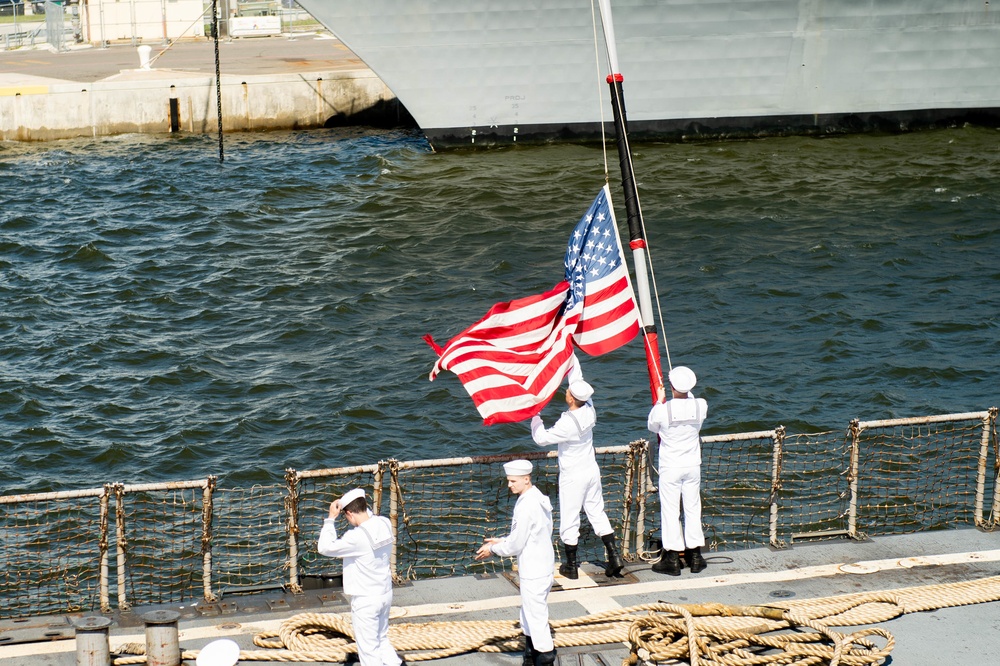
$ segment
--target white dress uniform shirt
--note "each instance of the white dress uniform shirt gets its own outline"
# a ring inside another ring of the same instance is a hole
[[[552,508],[550,500],[537,487],[533,486],[519,495],[513,511],[511,534],[490,546],[492,553],[501,556],[517,556],[521,602],[520,619],[523,633],[532,639],[535,650],[547,653],[555,648],[549,628],[547,598],[554,581],[554,550],[552,544]]]
[[[343,558],[344,593],[350,597],[353,631],[361,666],[400,666],[401,660],[388,638],[389,617],[392,600],[392,585],[390,558],[393,540],[390,521],[385,517],[373,515],[369,510],[369,518],[338,538],[335,519],[326,517],[318,542],[318,550],[322,555]]]
[[[550,500],[533,484],[529,489],[519,495],[514,510],[510,534],[491,545],[491,552],[499,556],[517,556],[518,561],[519,578],[551,578],[554,574],[554,552],[552,544],[552,508]]]
[[[318,541],[318,551],[326,556],[343,558],[344,593],[348,595],[370,595],[383,594],[392,590],[392,581],[389,561],[393,539],[390,520],[382,516],[370,515],[368,520],[356,527],[347,531],[342,538],[338,538],[335,520],[331,518],[326,518]]]
[[[659,435],[659,466],[689,467],[701,465],[700,429],[707,416],[707,402],[701,398],[696,398],[689,392],[686,399],[674,399],[655,404],[650,411],[647,424],[649,430]]]
[[[551,428],[546,429],[541,418],[536,416],[532,421],[532,438],[540,446],[558,445],[558,461],[560,474],[582,471],[590,472],[597,468],[593,442],[593,429],[596,423],[596,411],[591,400],[583,406],[571,411],[565,411]]]

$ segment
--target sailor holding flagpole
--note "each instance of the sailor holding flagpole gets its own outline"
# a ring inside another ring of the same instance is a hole
[[[691,391],[697,382],[695,373],[687,366],[676,366],[668,374],[671,396],[668,400],[665,387],[659,387],[658,398],[648,416],[648,429],[659,436],[658,463],[662,542],[660,558],[652,567],[653,572],[676,576],[681,574],[680,552],[685,554],[685,563],[692,573],[699,573],[708,566],[700,551],[705,541],[701,520],[701,501],[700,497],[701,463],[700,429],[707,416],[707,400],[695,397]],[[680,520],[681,505],[684,513],[683,529]]]

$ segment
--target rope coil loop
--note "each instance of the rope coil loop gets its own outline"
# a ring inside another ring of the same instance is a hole
[[[844,634],[830,628],[869,625],[914,612],[995,601],[1000,601],[1000,576],[976,580],[755,606],[732,606],[716,603],[679,605],[657,602],[550,622],[556,648],[628,642],[631,648],[622,666],[647,665],[681,661],[694,666],[866,666],[884,661],[895,647],[893,634],[877,626]],[[476,651],[494,653],[520,651],[524,646],[521,627],[517,621],[436,621],[389,624],[389,639],[408,662],[427,661]],[[264,650],[240,652],[241,661],[341,662],[357,650],[349,613],[303,613],[283,621],[277,633],[262,632],[254,636],[254,644]],[[144,645],[130,643],[117,649],[114,665],[145,663]],[[183,660],[195,660],[198,651],[183,651]]]

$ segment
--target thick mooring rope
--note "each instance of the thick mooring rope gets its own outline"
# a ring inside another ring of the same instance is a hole
[[[847,595],[742,607],[714,604],[683,605],[652,603],[551,622],[556,647],[629,643],[632,649],[622,665],[663,663],[669,660],[686,661],[693,666],[831,665],[864,666],[884,660],[896,644],[889,631],[875,627],[844,634],[830,628],[877,624],[908,613],[1000,600],[1000,576],[980,580]],[[523,650],[522,632],[517,621],[436,621],[390,624],[389,637],[395,648],[410,662],[431,660],[471,652],[507,652]],[[349,614],[303,613],[282,622],[277,633],[265,632],[255,635],[253,644],[266,649],[240,652],[240,661],[341,662],[356,651]],[[130,644],[118,648],[115,665],[145,663],[144,645]],[[183,651],[183,660],[195,660],[198,651]]]

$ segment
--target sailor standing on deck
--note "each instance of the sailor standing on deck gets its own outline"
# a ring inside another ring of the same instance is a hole
[[[558,445],[560,532],[565,558],[559,569],[560,574],[570,579],[578,579],[578,548],[581,509],[585,511],[589,522],[605,546],[607,557],[605,572],[608,577],[621,577],[624,564],[616,544],[613,529],[604,508],[600,470],[597,463],[593,443],[593,429],[596,424],[596,411],[591,398],[595,390],[584,379],[578,358],[574,354],[571,359],[565,402],[569,407],[551,428],[546,429],[540,415],[531,420],[532,439],[540,446]]]
[[[402,661],[388,639],[389,612],[392,600],[392,582],[389,559],[393,540],[391,524],[387,518],[374,515],[368,510],[363,489],[356,488],[345,493],[343,497],[331,503],[328,516],[324,521],[318,543],[318,551],[326,556],[343,558],[343,590],[350,598],[354,636],[361,666],[400,666]],[[338,538],[335,520],[342,511],[351,528],[342,537]]]
[[[518,497],[514,509],[510,534],[503,538],[487,538],[474,556],[477,561],[487,559],[493,554],[500,556],[517,556],[521,603],[520,622],[525,636],[523,666],[539,666],[553,664],[557,656],[548,624],[547,598],[554,579],[554,553],[552,545],[552,507],[550,501],[531,481],[532,463],[525,460],[514,460],[503,465],[509,490]]]
[[[696,383],[695,373],[687,367],[679,366],[672,369],[668,375],[672,398],[667,401],[665,388],[661,385],[658,391],[658,400],[648,415],[648,429],[659,436],[658,464],[662,546],[659,561],[653,564],[652,571],[674,576],[681,575],[679,552],[685,550],[685,561],[693,574],[705,569],[707,565],[700,551],[705,542],[701,521],[700,472],[701,459],[700,428],[707,415],[707,401],[690,393]],[[679,513],[683,502],[684,525],[682,534]]]

